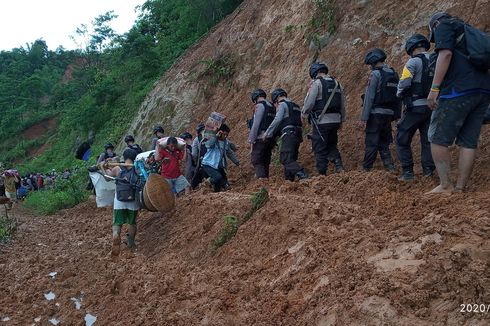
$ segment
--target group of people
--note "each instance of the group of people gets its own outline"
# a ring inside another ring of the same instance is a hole
[[[364,63],[372,68],[363,97],[363,107],[359,123],[365,129],[365,152],[362,166],[364,171],[371,171],[379,151],[384,168],[394,173],[395,167],[389,146],[393,141],[392,122],[398,121],[395,141],[397,153],[402,169],[402,174],[399,179],[405,181],[415,179],[411,143],[416,131],[420,133],[422,170],[424,176],[432,176],[436,169],[440,180],[440,185],[431,191],[433,193],[463,191],[471,174],[481,128],[490,109],[490,76],[488,66],[481,67],[473,63],[466,49],[466,43],[475,41],[464,37],[467,25],[462,21],[445,13],[435,13],[429,22],[430,38],[417,33],[407,39],[405,49],[410,58],[405,65],[401,77],[386,63],[387,55],[382,49],[373,48],[365,56]],[[284,175],[287,180],[308,178],[306,171],[297,161],[299,147],[303,139],[303,125],[306,121],[312,125],[312,133],[307,136],[311,141],[318,173],[325,176],[329,163],[333,163],[336,172],[343,171],[342,159],[337,147],[339,131],[346,118],[344,90],[338,81],[330,75],[328,67],[322,63],[314,63],[310,68],[309,73],[312,80],[302,108],[289,99],[285,90],[278,88],[271,92],[271,102],[267,101],[267,94],[261,89],[255,90],[250,97],[256,105],[253,119],[249,122],[250,132],[248,142],[252,145],[251,158],[257,178],[268,178],[271,155],[277,140],[281,139],[280,160],[284,168]],[[450,167],[450,147],[456,141],[460,148],[458,181],[454,186],[449,177]],[[435,43],[435,53],[429,54],[431,43]]]
[[[430,178],[436,170],[441,183],[431,193],[463,191],[471,174],[481,127],[488,115],[490,100],[490,66],[483,68],[474,64],[466,48],[467,43],[474,42],[466,32],[467,25],[459,19],[444,13],[435,13],[429,23],[430,37],[414,34],[406,40],[405,49],[410,58],[406,63],[400,77],[395,70],[386,63],[387,55],[381,48],[373,48],[365,54],[364,63],[371,68],[366,90],[362,97],[363,105],[359,123],[365,130],[365,148],[362,166],[364,171],[372,170],[378,153],[386,170],[392,172],[397,171],[389,147],[393,141],[392,122],[397,122],[395,144],[402,171],[398,180],[407,181],[415,178],[411,144],[416,131],[420,133],[422,174]],[[273,150],[279,142],[280,162],[283,166],[285,180],[309,179],[307,171],[298,161],[299,146],[303,141],[303,125],[309,122],[313,131],[306,136],[311,142],[318,173],[326,176],[330,162],[335,172],[341,172],[345,169],[338,147],[338,133],[346,119],[346,103],[344,90],[339,81],[330,75],[327,65],[318,62],[311,65],[309,72],[311,82],[302,107],[289,98],[286,90],[278,87],[271,92],[271,100],[267,101],[267,94],[261,87],[251,92],[251,100],[255,104],[253,118],[248,121],[251,159],[256,178],[269,178]],[[161,162],[161,173],[168,181],[176,195],[197,187],[206,178],[217,192],[228,189],[227,168],[229,159],[238,166],[239,162],[235,154],[236,146],[227,139],[231,129],[225,124],[208,131],[203,123],[196,127],[196,138],[187,131],[179,136],[186,143],[181,145],[176,137],[164,137],[164,128],[156,125],[150,149],[155,151],[154,159]],[[135,204],[119,200],[116,195],[114,207],[113,254],[119,254],[121,225],[130,224],[128,247],[134,247],[137,210]],[[455,186],[450,179],[450,147],[455,142],[460,148],[458,171],[459,175]],[[133,136],[127,136],[123,157],[128,166],[133,163],[141,147],[134,144]],[[130,180],[135,168],[123,169],[117,167],[106,172]],[[108,144],[100,160],[113,157],[113,146]],[[429,53],[431,43],[435,43],[434,53]],[[183,174],[180,167],[182,160],[185,166]]]
[[[45,189],[52,189],[54,186],[57,179],[69,179],[71,175],[71,171],[67,168],[60,174],[54,169],[47,173],[27,173],[23,176],[20,175],[18,171],[14,169],[4,170],[0,170],[0,196],[4,196],[9,198],[13,202],[24,199],[30,191],[41,191]],[[11,208],[11,203],[8,207]]]

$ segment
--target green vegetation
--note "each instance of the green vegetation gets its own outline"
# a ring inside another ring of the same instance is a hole
[[[72,37],[79,45],[79,50],[71,51],[59,48],[52,52],[43,40],[37,40],[23,48],[0,52],[0,108],[2,115],[0,122],[0,155],[2,162],[9,166],[15,164],[22,172],[33,171],[45,172],[54,168],[60,170],[66,167],[73,167],[75,163],[74,153],[79,143],[93,137],[92,156],[102,153],[102,145],[108,141],[116,143],[122,138],[145,96],[165,71],[169,69],[176,59],[226,15],[232,12],[243,0],[148,0],[141,6],[139,18],[129,32],[118,36],[110,26],[111,21],[117,17],[113,12],[108,12],[94,19],[91,26],[80,26]],[[225,56],[208,62],[208,71],[216,84],[234,72],[230,57]],[[48,118],[56,118],[57,124],[56,129],[29,139],[22,134],[30,127],[43,122]],[[48,150],[34,159],[28,158],[28,152],[45,144]]]
[[[293,25],[287,25],[284,29],[285,32],[289,34],[290,33],[292,33],[296,31],[297,30],[297,26]]]
[[[234,56],[222,54],[214,58],[207,59],[205,60],[201,60],[201,63],[205,65],[206,67],[202,75],[208,78],[212,86],[217,86],[221,81],[225,81],[230,79],[235,73],[236,58]]]
[[[35,191],[29,194],[25,200],[24,205],[29,208],[34,209],[38,214],[45,215],[53,214],[62,209],[73,207],[79,203],[86,200],[90,194],[90,192],[85,190],[88,180],[85,174],[80,172],[74,173],[71,178],[66,180],[64,179],[58,178],[53,189],[51,189],[40,191]]]
[[[245,213],[241,219],[233,216],[225,216],[224,219],[225,226],[213,243],[213,249],[217,249],[222,246],[231,239],[235,236],[240,226],[249,220],[255,213],[257,211],[265,205],[269,199],[269,195],[266,188],[262,187],[258,192],[252,194],[250,201],[251,201],[252,207]]]
[[[335,33],[337,27],[335,15],[335,8],[333,0],[314,0],[316,8],[314,15],[310,21],[310,26],[314,29],[326,28],[327,32],[331,34]]]
[[[0,217],[0,244],[8,242],[15,231],[17,226],[16,220],[13,218],[6,216],[2,217]]]

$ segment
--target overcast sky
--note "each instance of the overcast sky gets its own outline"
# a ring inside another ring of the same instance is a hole
[[[137,15],[135,11],[135,6],[143,4],[146,0],[0,0],[0,50],[10,50],[21,46],[26,47],[26,43],[32,43],[37,39],[41,38],[46,41],[49,49],[54,51],[60,44],[66,49],[76,49],[76,44],[68,37],[75,34],[76,28],[83,24],[90,26],[94,18],[113,9],[119,17],[113,21],[112,28],[119,34],[125,33],[132,27]]]

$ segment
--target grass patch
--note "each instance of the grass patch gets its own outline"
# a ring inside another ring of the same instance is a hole
[[[15,231],[17,226],[16,220],[7,216],[3,217],[0,217],[0,244],[7,243],[11,238],[11,237]]]
[[[88,181],[85,173],[79,172],[77,174],[73,174],[69,180],[57,179],[55,186],[53,189],[31,192],[24,201],[24,206],[33,210],[37,213],[43,215],[51,215],[63,209],[74,207],[79,203],[87,200],[90,193],[85,188]]]
[[[313,0],[315,4],[316,9],[314,15],[310,21],[310,26],[314,29],[318,29],[326,27],[327,31],[331,34],[335,33],[337,26],[336,22],[334,0]]]
[[[243,216],[241,219],[233,216],[224,216],[224,224],[225,224],[223,229],[213,243],[213,249],[215,250],[222,246],[230,240],[235,236],[240,226],[249,220],[255,213],[257,211],[265,205],[269,199],[268,189],[262,187],[259,191],[252,194],[250,201],[252,206]]]
[[[235,73],[236,61],[237,61],[235,57],[231,55],[227,54],[222,54],[214,58],[205,59],[200,61],[200,63],[205,65],[205,70],[202,72],[201,77],[205,77],[209,79],[209,83],[213,86],[216,86],[222,81],[230,80]]]

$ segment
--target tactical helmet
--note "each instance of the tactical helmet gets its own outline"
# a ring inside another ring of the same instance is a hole
[[[108,143],[104,145],[104,149],[106,150],[110,148],[113,149],[114,149],[114,147],[112,143]]]
[[[385,52],[381,49],[377,48],[373,48],[366,54],[365,58],[364,63],[368,65],[373,65],[379,62],[384,62],[387,57]]]
[[[160,125],[158,125],[154,127],[153,130],[153,134],[156,134],[158,132],[164,133],[164,128]]]
[[[256,103],[258,98],[261,97],[266,98],[267,96],[266,92],[262,89],[259,88],[259,89],[254,90],[251,94],[251,99],[253,103]]]
[[[275,103],[276,103],[278,98],[282,96],[287,97],[287,93],[284,89],[278,88],[276,90],[275,88],[271,94],[271,98],[274,104]]]
[[[411,55],[414,49],[419,48],[425,48],[426,51],[430,49],[430,43],[428,39],[424,36],[420,34],[415,34],[413,35],[407,39],[405,46],[405,50],[409,56],[410,55]]]
[[[133,161],[135,160],[138,154],[134,149],[129,149],[128,147],[123,153],[123,159],[125,160],[129,159]]]
[[[200,133],[205,130],[205,125],[202,123],[201,123],[197,125],[196,130],[197,133]]]
[[[428,39],[431,43],[435,42],[434,35],[434,31],[435,25],[440,19],[445,18],[450,18],[452,17],[448,14],[443,12],[438,12],[434,14],[433,14],[429,22],[429,29],[430,33]]]
[[[313,63],[310,68],[309,70],[309,74],[312,79],[314,79],[316,78],[318,73],[321,72],[327,74],[328,74],[328,68],[325,64],[321,63]]]
[[[184,140],[188,139],[192,139],[193,138],[191,134],[188,132],[184,132],[178,136]]]
[[[136,141],[135,140],[133,136],[131,135],[126,135],[124,139],[125,143],[132,142]]]

